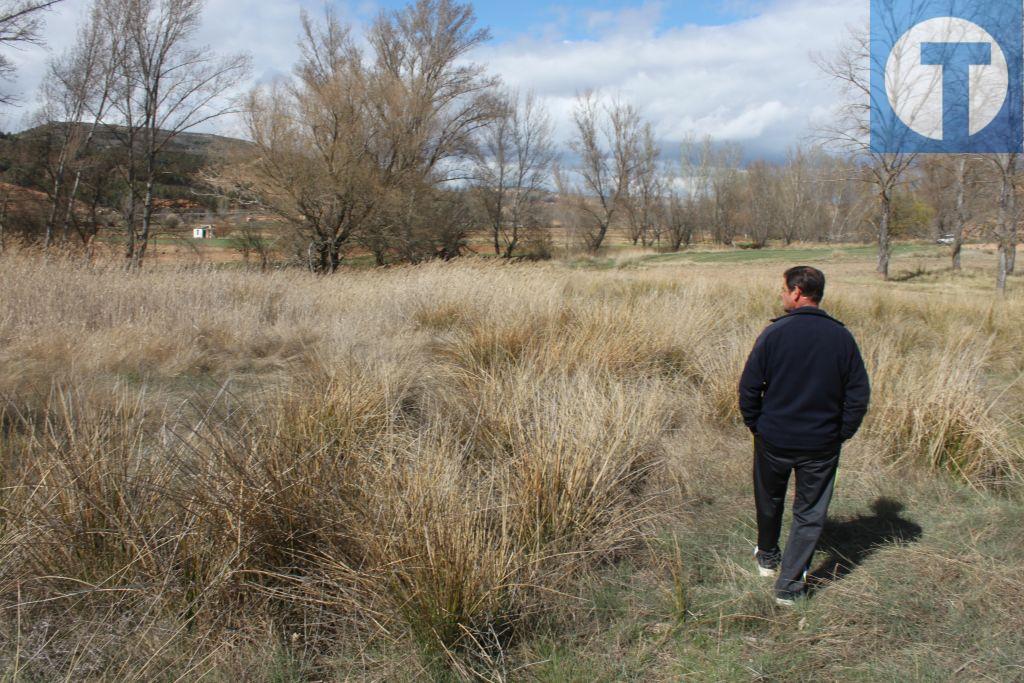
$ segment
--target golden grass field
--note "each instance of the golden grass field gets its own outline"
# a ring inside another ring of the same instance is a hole
[[[328,279],[290,270],[261,273],[211,267],[150,267],[139,274],[11,248],[0,257],[0,445],[2,449],[0,609],[0,669],[8,680],[708,680],[1015,680],[1024,678],[1024,503],[1023,281],[1014,278],[1006,298],[994,296],[993,256],[972,251],[963,275],[951,274],[940,249],[923,247],[898,254],[895,282],[876,281],[869,252],[837,249],[666,256],[625,249],[613,257],[529,265],[476,259],[379,270],[346,270]],[[874,400],[864,427],[844,452],[832,517],[820,550],[821,588],[797,610],[777,609],[751,561],[754,533],[749,439],[734,405],[738,374],[756,335],[778,311],[781,272],[811,256],[830,278],[824,306],[857,335],[871,374]]]

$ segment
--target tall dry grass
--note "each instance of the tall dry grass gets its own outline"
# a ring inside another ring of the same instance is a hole
[[[628,553],[646,538],[675,500],[666,498],[675,455],[667,448],[695,428],[741,431],[735,406],[735,383],[750,344],[775,310],[775,273],[754,271],[728,277],[707,269],[605,272],[572,271],[556,264],[519,266],[468,261],[316,279],[298,272],[250,273],[197,269],[128,273],[10,252],[0,259],[0,423],[2,427],[2,650],[7,670],[38,678],[251,676],[255,666],[327,666],[336,653],[380,666],[373,652],[404,653],[428,674],[502,680],[516,664],[508,654],[552,610],[576,609],[575,587],[590,568]],[[1019,483],[1024,462],[1015,380],[1021,370],[1018,299],[1000,305],[849,286],[828,304],[861,338],[876,394],[857,452],[880,467],[923,467],[952,474],[982,487]]]

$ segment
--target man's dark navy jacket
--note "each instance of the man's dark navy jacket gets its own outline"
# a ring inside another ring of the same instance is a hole
[[[867,409],[870,396],[869,380],[859,349],[854,338],[844,325],[816,307],[802,307],[774,321],[757,339],[740,379],[739,402],[745,424],[769,446],[781,451],[814,452],[822,454],[834,453],[858,431]]]

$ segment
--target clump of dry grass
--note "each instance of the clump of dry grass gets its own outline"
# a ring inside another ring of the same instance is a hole
[[[972,484],[1004,486],[1019,478],[1024,457],[1019,439],[1014,437],[1010,420],[996,411],[1001,395],[986,396],[984,390],[986,368],[990,356],[991,340],[959,340],[949,340],[940,353],[932,353],[928,365],[912,355],[890,355],[874,358],[878,369],[873,380],[876,387],[875,410],[880,417],[871,422],[870,431],[882,448],[884,456],[898,464],[911,463],[936,471],[950,472]]]
[[[714,459],[675,464],[670,446],[712,433],[739,435],[735,383],[749,347],[772,313],[773,290],[753,274],[726,281],[704,271],[584,272],[548,265],[440,264],[319,279],[293,272],[154,271],[135,274],[14,254],[0,258],[6,310],[0,321],[0,438],[3,446],[2,529],[7,557],[0,583],[8,642],[20,648],[16,619],[62,625],[30,636],[31,654],[17,666],[37,677],[135,675],[235,670],[223,648],[268,641],[290,662],[297,634],[308,661],[320,666],[337,646],[401,648],[408,643],[463,678],[501,678],[514,645],[594,567],[628,555],[667,509],[664,482]],[[835,309],[861,339],[875,385],[875,403],[861,439],[876,462],[948,471],[979,485],[1017,482],[1024,468],[1014,406],[1001,399],[1011,382],[998,379],[1023,364],[999,344],[1018,335],[1012,323],[1019,301],[997,316],[962,302],[943,303],[874,291],[858,299],[840,290]],[[115,612],[122,621],[102,639],[83,640],[84,625]]]

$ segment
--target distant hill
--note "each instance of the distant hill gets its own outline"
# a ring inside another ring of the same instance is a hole
[[[176,135],[168,147],[168,153],[208,158],[214,155],[229,152],[243,153],[251,147],[251,143],[240,139],[205,133],[186,132]],[[124,134],[125,128],[118,126],[104,126],[97,129],[93,144],[102,149],[120,146],[119,134]],[[8,136],[17,139],[29,141],[48,134],[55,129],[68,125],[79,126],[86,130],[89,124],[79,123],[56,123],[33,128]]]
[[[210,200],[204,199],[196,180],[197,172],[224,157],[243,155],[251,148],[251,143],[243,140],[211,134],[187,132],[176,135],[159,160],[160,168],[156,190],[157,198],[173,203],[203,204]],[[45,169],[45,156],[54,153],[49,145],[63,137],[61,126],[79,126],[85,129],[88,123],[59,123],[35,127],[18,133],[0,135],[0,180],[36,190],[46,190],[49,176]],[[115,126],[98,128],[93,141],[93,153],[117,156],[122,146],[120,135],[125,129]]]

